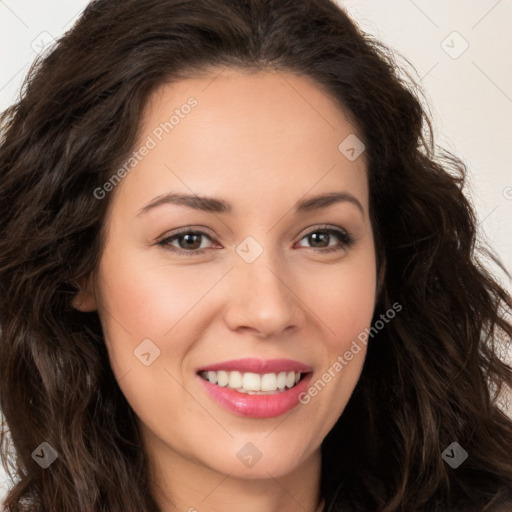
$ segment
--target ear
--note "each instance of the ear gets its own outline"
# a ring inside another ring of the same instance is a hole
[[[94,284],[92,275],[81,279],[75,282],[78,284],[80,290],[71,301],[72,306],[79,311],[84,312],[89,312],[97,310],[97,304],[95,294]]]

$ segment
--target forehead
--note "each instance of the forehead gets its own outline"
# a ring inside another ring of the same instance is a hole
[[[252,198],[263,204],[278,194],[281,201],[294,200],[311,190],[311,194],[349,188],[351,193],[358,194],[362,203],[367,202],[365,154],[351,162],[338,146],[349,137],[358,136],[357,130],[331,96],[310,78],[283,72],[247,72],[228,69],[164,85],[153,94],[147,104],[136,149],[151,141],[151,149],[123,181],[122,185],[137,203],[135,195],[146,198],[170,191],[222,196],[234,204],[246,198]]]

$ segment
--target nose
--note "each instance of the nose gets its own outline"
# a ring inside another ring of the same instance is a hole
[[[225,321],[231,330],[240,332],[249,331],[255,335],[264,338],[276,337],[286,330],[290,331],[298,327],[303,318],[303,309],[304,305],[299,296],[298,284],[291,271],[287,269],[284,263],[273,255],[270,250],[264,250],[260,256],[250,264],[242,258],[235,258],[234,267],[230,273],[229,285],[229,294],[225,311]]]

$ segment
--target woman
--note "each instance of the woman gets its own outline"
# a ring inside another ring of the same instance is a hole
[[[410,86],[401,80],[386,49],[359,31],[343,11],[330,1],[99,0],[91,3],[75,26],[32,72],[21,100],[3,114],[0,156],[0,304],[1,340],[0,389],[6,422],[2,443],[7,464],[7,430],[16,451],[12,466],[19,479],[5,500],[7,510],[108,511],[234,510],[239,511],[509,511],[512,503],[512,421],[495,403],[501,391],[512,384],[512,369],[499,359],[499,344],[510,344],[512,299],[477,259],[475,215],[463,192],[465,166],[449,153],[436,158],[428,119]]]

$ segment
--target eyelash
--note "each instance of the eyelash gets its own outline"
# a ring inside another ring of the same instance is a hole
[[[349,232],[340,229],[327,227],[323,227],[321,228],[317,228],[305,234],[301,239],[301,240],[314,233],[322,233],[337,236],[341,241],[341,245],[336,247],[332,247],[320,249],[316,248],[309,248],[315,252],[328,253],[343,250],[352,246],[355,240]],[[156,245],[160,246],[177,254],[189,256],[194,256],[203,254],[208,249],[186,250],[170,246],[170,242],[187,234],[204,236],[212,240],[208,234],[202,231],[197,231],[186,228],[156,243]]]

